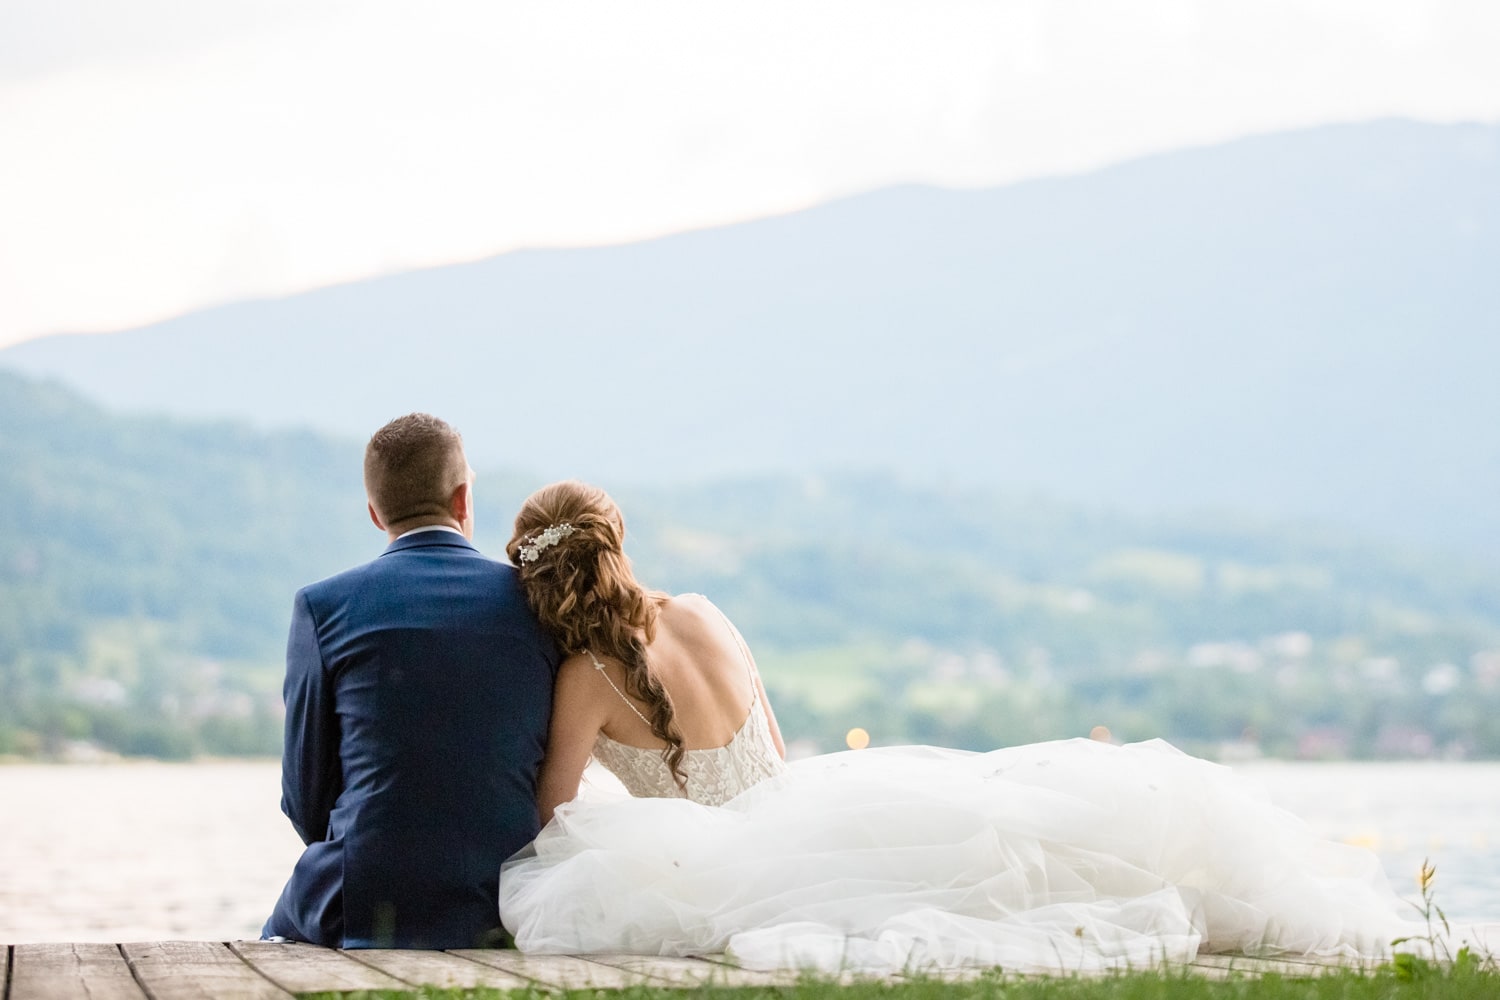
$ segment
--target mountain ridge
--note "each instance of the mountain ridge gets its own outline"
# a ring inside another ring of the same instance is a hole
[[[480,462],[518,467],[543,479],[574,475],[610,483],[699,482],[730,475],[886,468],[924,481],[984,484],[1142,510],[1239,509],[1274,518],[1321,518],[1417,544],[1500,551],[1500,537],[1481,498],[1500,491],[1500,409],[1486,374],[1500,369],[1500,290],[1488,274],[1500,251],[1500,128],[1383,122],[1274,135],[1146,158],[1090,174],[970,192],[904,187],[839,200],[803,212],[606,248],[536,250],[207,311],[127,333],[35,340],[0,352],[0,365],[61,378],[111,405],[364,434],[400,411],[431,408],[459,425]]]

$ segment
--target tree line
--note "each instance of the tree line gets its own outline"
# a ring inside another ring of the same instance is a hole
[[[1164,736],[1201,751],[1316,756],[1500,755],[1500,571],[1452,554],[1396,550],[1325,525],[1270,524],[1226,513],[1140,515],[1000,492],[917,485],[888,474],[841,474],[816,479],[771,477],[682,486],[606,482],[627,513],[627,549],[648,585],[714,597],[752,642],[788,735],[826,751],[858,724],[881,742],[931,742],[979,748],[1107,731],[1116,740]],[[363,517],[359,442],[307,432],[264,432],[247,426],[109,414],[61,387],[0,372],[0,500],[12,521],[0,537],[0,755],[64,756],[82,749],[171,758],[278,752],[280,659],[295,588],[377,554],[384,540]],[[535,483],[517,470],[480,470],[478,545],[498,556],[514,511]]]

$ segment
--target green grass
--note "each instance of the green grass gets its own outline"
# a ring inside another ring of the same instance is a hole
[[[1375,972],[1334,971],[1307,978],[1292,978],[1270,973],[1258,977],[1233,975],[1225,980],[1210,980],[1193,971],[1142,972],[1093,978],[1016,978],[987,975],[964,983],[918,980],[845,985],[812,979],[787,987],[704,987],[693,989],[635,987],[619,990],[581,990],[560,994],[536,990],[446,989],[309,994],[317,1000],[554,1000],[560,996],[573,1000],[680,1000],[688,996],[710,1000],[1492,1000],[1500,996],[1500,972],[1474,969],[1441,971],[1430,967],[1405,976],[1389,965]]]

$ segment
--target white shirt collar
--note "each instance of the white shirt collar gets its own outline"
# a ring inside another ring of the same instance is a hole
[[[462,532],[452,526],[439,524],[420,527],[406,531],[399,535],[396,540],[415,534],[424,532],[445,531],[460,535],[460,537],[465,537]]]

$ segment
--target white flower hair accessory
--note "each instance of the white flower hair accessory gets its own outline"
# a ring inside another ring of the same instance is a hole
[[[578,530],[567,522],[560,522],[523,539],[518,551],[519,559],[522,564],[536,561],[542,551],[560,542]]]

